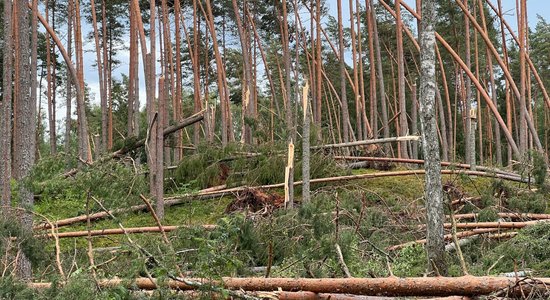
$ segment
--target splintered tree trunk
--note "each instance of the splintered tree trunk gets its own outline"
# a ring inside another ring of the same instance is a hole
[[[4,32],[3,59],[3,83],[2,90],[3,98],[0,104],[0,188],[2,191],[0,204],[2,207],[0,211],[5,215],[9,213],[7,207],[11,206],[11,195],[12,155],[12,79],[13,57],[12,0],[4,0],[3,14],[4,20],[3,28]]]
[[[250,63],[250,53],[244,27],[241,18],[241,14],[236,0],[232,0],[233,9],[237,26],[237,31],[239,36],[241,47],[243,62],[243,67],[244,73],[242,102],[243,108],[243,133],[242,131],[243,141],[247,144],[252,144],[252,128],[246,123],[246,118],[252,117],[250,110],[254,105],[251,95],[252,95],[253,90],[251,74],[252,69]]]
[[[345,54],[343,33],[342,8],[342,0],[337,0],[338,14],[338,23],[339,53],[340,60],[339,64],[340,72],[340,89],[341,87],[340,96],[341,101],[342,123],[342,127],[343,141],[348,143],[350,138],[348,122],[349,124],[349,112],[347,99],[346,78],[346,73]]]
[[[283,44],[283,49],[285,76],[285,91],[286,97],[285,114],[285,118],[287,130],[287,141],[289,145],[293,144],[295,133],[294,131],[293,118],[291,99],[291,68],[290,57],[289,34],[287,8],[287,4],[286,0],[282,0],[282,9],[283,13],[281,23],[282,21],[283,32],[282,36]],[[294,202],[294,176],[291,170],[288,175],[288,202],[287,206],[292,209]],[[288,165],[293,167],[294,163],[294,155],[290,156],[289,157]]]
[[[404,56],[403,51],[402,28],[403,27],[400,9],[400,0],[397,0],[395,5],[397,38],[397,56],[398,78],[398,87],[399,109],[399,126],[400,130],[399,135],[402,136],[406,136],[408,133],[408,126],[406,106],[405,91]],[[408,150],[408,146],[407,142],[400,142],[400,158],[409,158]]]
[[[425,160],[425,194],[427,221],[427,238],[428,268],[433,271],[437,271],[442,275],[446,274],[445,250],[443,224],[445,216],[444,215],[440,160],[439,143],[437,133],[435,115],[435,95],[436,91],[435,68],[435,40],[436,0],[422,0],[422,15],[420,41],[421,50],[420,53],[420,115],[422,132],[423,152]]]

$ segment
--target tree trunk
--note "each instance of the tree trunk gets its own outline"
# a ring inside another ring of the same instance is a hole
[[[78,124],[79,158],[88,163],[92,163],[92,156],[89,141],[88,126],[86,116],[84,93],[85,86],[84,85],[84,73],[83,52],[81,28],[80,5],[79,0],[75,0],[74,4],[75,14],[74,31],[75,29],[75,42],[77,73],[79,89],[80,92],[77,93],[77,112]]]
[[[16,32],[16,58],[19,57],[14,65],[17,71],[18,76],[15,81],[15,89],[17,92],[15,95],[16,104],[14,114],[14,135],[19,138],[14,140],[13,156],[14,160],[13,175],[14,179],[20,182],[26,178],[30,173],[35,161],[36,133],[36,92],[32,92],[33,87],[36,91],[36,46],[31,50],[32,46],[36,45],[37,36],[33,34],[31,46],[31,23],[29,22],[28,3],[26,0],[20,0],[15,2],[17,6],[15,22],[17,27]],[[25,185],[21,185],[19,191],[20,207],[27,208],[33,207],[34,199],[34,195]],[[18,275],[24,279],[30,279],[32,275],[32,270],[30,262],[27,257],[23,253],[18,268]],[[21,217],[20,222],[23,227],[30,230],[32,227],[32,214],[24,212]],[[37,1],[33,1],[33,16],[32,25],[36,24]]]
[[[436,5],[435,0],[422,0],[422,14],[420,43],[421,49],[420,68],[420,110],[422,133],[423,150],[425,161],[425,169],[426,173],[425,180],[425,194],[427,221],[427,237],[428,267],[430,270],[435,271],[442,275],[446,274],[446,269],[443,225],[444,219],[443,198],[442,189],[439,144],[436,127],[435,112],[435,95],[436,91],[435,68],[435,37]]]
[[[283,55],[285,74],[285,93],[286,97],[285,101],[285,117],[287,132],[287,144],[293,144],[295,133],[292,107],[291,100],[291,64],[290,59],[289,30],[288,25],[287,4],[286,0],[282,0],[282,21],[281,19],[283,30],[282,38],[283,46]],[[289,172],[288,177],[288,207],[292,209],[294,202],[294,176],[293,172]],[[294,154],[291,160],[287,164],[293,167],[294,163]]]
[[[0,104],[0,188],[2,191],[0,205],[3,207],[0,210],[6,216],[9,212],[6,207],[11,206],[11,190],[12,160],[12,82],[13,54],[12,0],[4,0],[3,14],[4,20],[3,28],[4,32],[3,59],[3,83],[2,92],[3,98]]]
[[[71,138],[71,134],[72,128],[71,124],[72,118],[72,100],[73,84],[77,84],[71,80],[66,80],[66,108],[65,131],[65,146],[64,144],[65,153],[70,154]],[[70,59],[72,57],[72,47],[73,27],[73,23],[74,5],[72,0],[69,0],[67,8],[68,11],[67,16],[67,53]],[[70,73],[70,69],[67,65],[67,73]]]
[[[108,108],[106,92],[106,80],[104,77],[105,74],[103,69],[106,65],[106,61],[101,59],[101,46],[99,38],[99,34],[96,10],[96,5],[94,0],[90,1],[92,19],[93,33],[95,46],[96,58],[96,62],[99,82],[100,94],[101,120],[101,152],[104,153],[107,151],[108,127]],[[103,49],[107,45],[103,44]],[[104,22],[104,18],[102,18],[102,23]]]
[[[382,61],[381,50],[378,33],[378,28],[375,10],[371,0],[368,0],[367,6],[368,6],[370,12],[367,17],[372,19],[372,33],[376,58],[376,64],[377,76],[379,88],[379,97],[381,109],[382,118],[383,138],[389,138],[390,134],[390,130],[388,118],[388,112],[383,71]],[[386,144],[385,149],[386,155],[390,155],[390,146]]]
[[[338,16],[338,23],[339,53],[340,82],[340,94],[341,104],[342,122],[342,126],[343,142],[349,142],[350,138],[349,129],[348,122],[349,124],[349,114],[347,98],[346,79],[346,65],[345,60],[344,37],[342,15],[342,0],[337,0]]]
[[[309,98],[308,91],[309,93],[309,86],[306,82],[306,85],[303,89],[302,102],[303,100],[303,130],[302,137],[303,135],[302,146],[302,178],[303,182],[302,191],[302,203],[309,203],[311,199],[310,190],[310,127],[311,117],[310,113]]]
[[[400,128],[399,136],[406,136],[408,133],[408,126],[406,106],[405,86],[404,61],[403,45],[402,34],[402,30],[403,24],[400,10],[401,4],[400,5],[401,0],[397,0],[395,5],[396,21],[397,50],[398,84],[399,112],[399,130]],[[400,142],[400,158],[409,158],[408,146],[407,142]]]

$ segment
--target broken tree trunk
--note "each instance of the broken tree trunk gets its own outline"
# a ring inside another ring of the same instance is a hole
[[[550,278],[514,278],[485,276],[481,277],[471,276],[463,276],[461,277],[423,277],[401,278],[396,277],[382,278],[321,278],[315,279],[307,278],[243,278],[223,277],[221,281],[213,281],[206,279],[186,279],[170,280],[166,282],[166,286],[172,289],[183,290],[191,290],[210,285],[220,285],[227,289],[249,291],[307,291],[315,293],[347,293],[359,295],[413,296],[427,296],[486,295],[501,291],[509,294],[528,293],[537,291],[546,292],[546,285],[550,283]],[[137,278],[131,281],[120,279],[105,279],[96,281],[98,285],[103,288],[125,286],[132,286],[140,289],[151,290],[158,288],[157,279]],[[52,283],[28,283],[29,287],[37,289],[46,289],[51,287]]]

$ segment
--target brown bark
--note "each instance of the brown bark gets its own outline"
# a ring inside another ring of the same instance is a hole
[[[79,158],[85,162],[90,163],[93,161],[89,141],[88,126],[86,117],[84,93],[84,72],[83,51],[81,27],[80,6],[79,0],[74,0],[74,7],[75,11],[74,20],[74,27],[76,59],[76,71],[78,82],[74,85],[78,85],[77,90],[77,112],[78,124]],[[56,44],[60,47],[61,43],[60,42]],[[68,57],[64,60],[71,61]],[[53,37],[53,29],[50,33]],[[46,27],[44,22],[41,23]]]
[[[12,88],[13,54],[13,33],[12,10],[12,0],[4,0],[3,14],[4,20],[3,28],[4,32],[3,59],[3,80],[2,93],[3,97],[0,103],[0,188],[2,191],[0,204],[4,207],[11,207],[11,190],[12,160],[12,99]],[[7,210],[2,209],[2,214],[8,214]]]
[[[405,91],[404,56],[403,49],[402,28],[403,26],[401,18],[400,5],[401,0],[397,0],[395,4],[396,24],[397,48],[397,68],[398,72],[397,76],[398,80],[398,91],[399,113],[399,136],[406,136],[408,133],[408,126],[405,95]],[[408,144],[404,141],[400,143],[400,148],[399,157],[404,158],[409,158],[408,148]]]
[[[504,290],[508,291],[511,295],[537,291],[545,292],[550,279],[546,278],[535,278],[531,279],[521,278],[462,276],[464,277],[439,277],[435,278],[423,277],[400,278],[396,277],[380,278],[320,278],[316,279],[306,278],[246,278],[224,277],[219,282],[197,278],[181,279],[181,281],[170,280],[165,284],[172,289],[187,290],[196,289],[205,284],[221,285],[223,288],[248,291],[307,291],[315,293],[331,293],[338,292],[362,295],[409,296],[487,295]],[[148,290],[159,288],[156,279],[144,278],[137,278],[129,283],[122,279],[109,279],[98,281],[99,286],[106,288],[111,287],[117,287],[125,284]],[[51,287],[51,283],[29,283],[28,286],[32,288],[43,289]]]
[[[181,61],[182,63],[181,54],[181,38],[180,23],[181,7],[179,1],[174,1],[174,25],[175,29],[174,33],[175,37],[175,87],[173,111],[173,122],[179,122],[182,117],[182,112],[183,106],[182,101],[182,76]],[[183,157],[183,136],[179,131],[175,136],[176,145],[177,147],[174,152],[174,163],[179,163]],[[196,123],[194,127],[194,143],[196,146],[200,139],[200,124]],[[200,93],[199,91],[198,99],[198,103],[200,106]],[[200,86],[195,90],[200,91]],[[196,106],[194,112],[198,112]],[[195,81],[195,74],[194,79]]]

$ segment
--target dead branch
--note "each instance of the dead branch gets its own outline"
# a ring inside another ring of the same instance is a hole
[[[153,226],[151,227],[133,227],[122,229],[123,228],[105,229],[85,231],[61,232],[56,234],[58,238],[71,238],[88,236],[88,234],[91,236],[98,236],[115,235],[126,234],[149,233],[156,233],[161,232],[161,229],[157,226]],[[162,226],[162,230],[166,232],[174,231],[180,228],[191,227],[189,226]],[[212,230],[216,228],[216,225],[196,225],[208,230]],[[54,237],[51,233],[50,234],[40,235],[36,236],[50,238]]]

